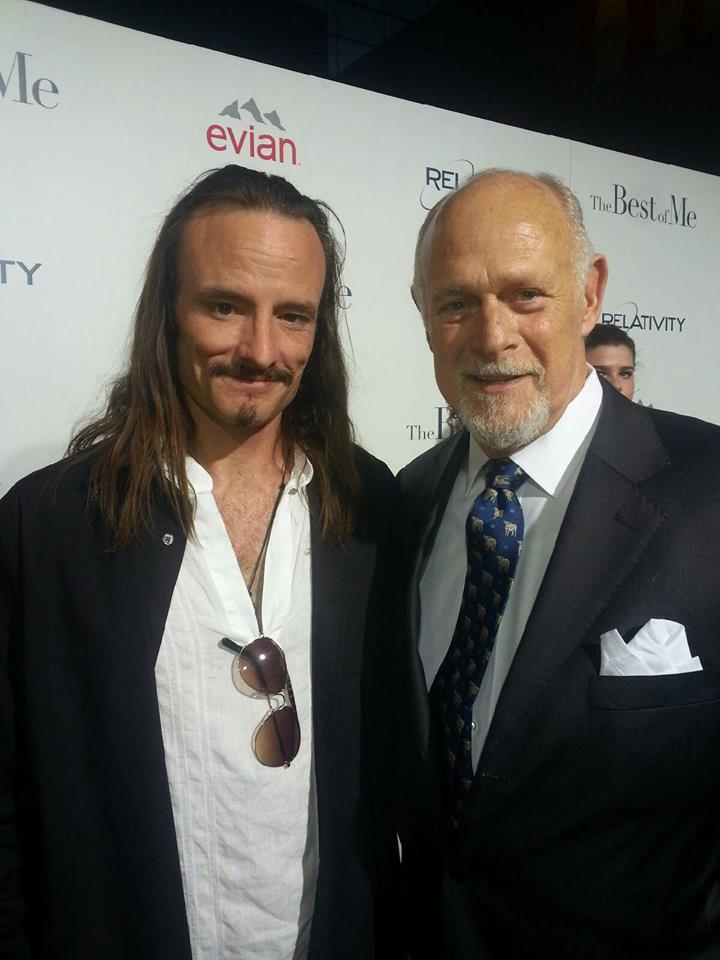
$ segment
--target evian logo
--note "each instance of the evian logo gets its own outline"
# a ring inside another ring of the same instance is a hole
[[[267,127],[284,133],[285,129],[276,108],[263,113],[253,97],[240,105],[237,99],[220,110],[219,116],[238,123],[231,123],[226,119],[224,124],[214,123],[208,126],[205,136],[209,147],[218,152],[232,152],[237,156],[275,162],[282,164],[298,165],[296,143],[291,138],[281,136]],[[260,125],[265,126],[265,130],[255,129]]]

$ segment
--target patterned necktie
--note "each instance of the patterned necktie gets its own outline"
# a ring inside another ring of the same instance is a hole
[[[456,826],[465,804],[473,778],[471,743],[473,704],[480,687],[510,590],[522,545],[524,526],[522,509],[515,492],[525,479],[525,472],[510,459],[488,461],[486,466],[487,486],[475,500],[466,522],[467,570],[460,612],[449,649],[431,687],[430,698],[445,734],[451,789],[451,821]]]

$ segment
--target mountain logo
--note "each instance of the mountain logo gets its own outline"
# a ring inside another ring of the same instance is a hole
[[[205,131],[205,138],[209,147],[216,152],[232,151],[235,155],[294,166],[298,164],[296,143],[293,139],[275,134],[267,129],[264,131],[256,130],[256,126],[272,127],[285,134],[286,129],[282,122],[278,111],[274,108],[266,112],[262,111],[253,96],[240,105],[240,98],[231,102],[219,112],[219,117],[237,121],[243,126],[227,125],[212,122]]]
[[[228,116],[238,120],[242,120],[241,110],[247,111],[252,117],[255,122],[262,124],[266,120],[281,131],[285,132],[285,128],[282,124],[276,110],[262,114],[254,98],[251,98],[240,107],[237,99],[220,111],[220,116]]]

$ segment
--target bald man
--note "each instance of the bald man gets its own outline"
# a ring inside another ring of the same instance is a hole
[[[490,960],[692,960],[720,957],[718,858],[720,791],[720,608],[716,587],[720,571],[720,430],[703,422],[635,406],[599,378],[585,362],[584,337],[596,323],[607,276],[606,260],[590,246],[577,197],[555,177],[493,170],[480,173],[431,211],[419,233],[413,294],[423,319],[438,384],[461,429],[401,471],[407,568],[405,632],[398,677],[400,830],[410,903],[413,959]]]

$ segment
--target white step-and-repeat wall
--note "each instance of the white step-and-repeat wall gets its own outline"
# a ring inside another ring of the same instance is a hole
[[[555,173],[570,183],[582,201],[592,242],[609,257],[611,275],[601,319],[624,328],[637,342],[639,362],[637,400],[720,423],[717,363],[720,301],[715,289],[720,267],[720,180],[714,177],[383,96],[121,28],[31,3],[3,0],[0,4],[0,338],[0,494],[20,476],[62,455],[73,425],[102,403],[104,385],[121,367],[144,264],[161,220],[179,192],[201,172],[233,161],[286,176],[303,192],[331,203],[346,230],[345,304],[346,338],[352,376],[352,413],[361,443],[396,469],[434,443],[445,416],[420,322],[409,295],[415,233],[427,209],[472,172],[491,165]]]

